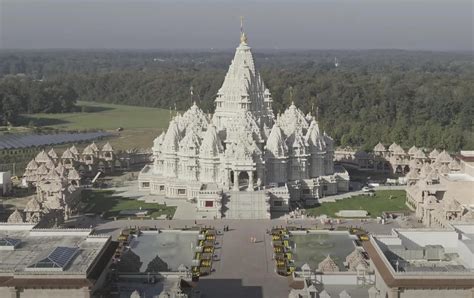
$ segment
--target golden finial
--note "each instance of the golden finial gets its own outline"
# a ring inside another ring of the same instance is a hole
[[[243,29],[243,19],[244,19],[242,15],[240,18],[241,23],[240,28],[241,33],[240,38],[240,42],[243,43],[247,43],[247,38],[245,33]]]

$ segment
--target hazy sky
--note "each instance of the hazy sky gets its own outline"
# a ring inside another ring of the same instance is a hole
[[[256,48],[307,49],[363,49],[386,48],[441,50],[473,50],[473,5],[471,0],[283,0],[276,1],[268,0],[240,1],[232,0],[165,0],[147,1],[103,0],[99,1],[85,0],[0,0],[0,48],[118,48],[141,49],[204,49],[215,48],[228,49],[236,46],[239,36],[240,14],[245,17],[245,27],[251,47]]]

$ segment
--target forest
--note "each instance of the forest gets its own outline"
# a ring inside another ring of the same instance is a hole
[[[256,64],[273,96],[275,113],[282,112],[292,101],[306,113],[311,112],[316,115],[320,124],[335,140],[337,145],[371,149],[379,140],[387,144],[395,142],[407,147],[414,145],[431,148],[435,147],[455,151],[462,149],[474,149],[473,121],[474,117],[474,61],[471,53],[409,51],[395,50],[375,50],[345,51],[341,50],[301,51],[262,50],[253,52]],[[233,55],[233,51],[184,52],[142,51],[92,51],[59,50],[37,51],[0,51],[0,123],[22,124],[20,114],[41,112],[56,113],[74,111],[76,100],[92,101],[185,110],[195,100],[205,112],[212,112],[214,108],[213,102]],[[338,67],[334,64],[336,56],[338,61]],[[190,95],[191,85],[195,95]]]

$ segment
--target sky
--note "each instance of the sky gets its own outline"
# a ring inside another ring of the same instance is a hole
[[[150,0],[146,1],[140,0],[0,0],[0,49],[39,49],[58,48],[93,49],[230,49],[236,46],[239,40],[240,16],[244,16],[244,29],[253,48],[272,49],[396,49],[450,51],[473,51],[473,5],[471,0],[255,0]]]

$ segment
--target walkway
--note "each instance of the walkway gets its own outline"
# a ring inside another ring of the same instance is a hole
[[[272,259],[272,249],[270,236],[266,234],[267,229],[271,229],[272,222],[268,220],[247,220],[245,221],[229,221],[230,231],[224,233],[223,241],[221,251],[221,260],[215,263],[214,269],[216,270],[212,275],[203,279],[220,280],[240,280],[241,286],[236,287],[231,291],[225,288],[218,289],[206,289],[206,293],[211,290],[215,297],[288,297],[289,290],[287,279],[278,275],[274,271],[274,262]],[[249,239],[254,236],[257,242],[253,243]],[[208,283],[212,286],[212,281]],[[202,285],[205,287],[206,283]]]

